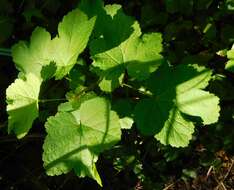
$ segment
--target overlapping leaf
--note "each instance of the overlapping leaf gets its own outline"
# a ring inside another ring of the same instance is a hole
[[[87,44],[95,23],[95,17],[89,19],[87,15],[78,9],[76,9],[64,16],[63,20],[58,27],[58,36],[51,40],[51,36],[44,28],[37,27],[33,32],[29,43],[22,41],[13,46],[12,51],[13,61],[15,62],[16,66],[26,77],[26,82],[21,79],[17,79],[15,84],[12,84],[7,91],[7,96],[15,101],[11,106],[10,102],[8,106],[9,122],[9,131],[14,131],[18,137],[23,137],[31,127],[33,121],[38,115],[38,106],[37,106],[39,91],[42,80],[46,80],[54,76],[58,79],[60,79],[66,75],[75,64],[78,56],[85,48]],[[35,86],[32,84],[35,83]]]
[[[88,176],[96,180],[101,185],[101,181],[99,175],[96,169],[95,164],[98,158],[98,154],[104,150],[111,147],[120,140],[121,133],[120,128],[119,119],[116,113],[110,110],[109,102],[102,98],[98,97],[86,101],[81,104],[80,109],[70,112],[60,112],[55,116],[49,118],[46,124],[47,136],[43,147],[44,151],[43,155],[44,165],[49,175],[57,175],[69,172],[72,168],[79,177]]]
[[[133,78],[139,80],[144,80],[148,78],[150,74],[158,68],[162,62],[162,57],[159,53],[161,52],[162,48],[161,41],[162,43],[161,35],[158,33],[146,34],[141,37],[141,31],[138,23],[130,17],[125,15],[119,5],[114,5],[110,6],[106,6],[105,9],[106,13],[112,19],[108,25],[106,25],[107,30],[113,34],[111,37],[104,32],[100,37],[92,42],[90,47],[93,61],[93,66],[99,69],[97,72],[103,80],[101,82],[99,86],[102,90],[110,92],[119,86],[122,82],[125,70],[127,70],[129,75]]]
[[[135,110],[135,116],[138,128],[143,134],[148,135],[156,134],[155,137],[163,144],[169,144],[176,147],[184,146],[188,145],[194,127],[193,124],[183,117],[183,114],[199,117],[202,120],[203,124],[209,124],[217,122],[219,115],[219,99],[214,95],[206,91],[202,90],[207,86],[212,74],[210,70],[203,67],[183,65],[180,65],[176,67],[170,67],[168,65],[163,66],[149,79],[148,84],[149,89],[153,92],[154,96],[151,98],[140,101]]]

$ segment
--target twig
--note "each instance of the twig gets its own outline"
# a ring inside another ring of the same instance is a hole
[[[227,190],[223,182],[220,183],[220,185],[224,188],[222,189]]]
[[[179,180],[178,178],[176,181],[170,184],[163,189],[163,190],[167,190],[175,185]]]
[[[207,172],[206,177],[206,181],[210,175],[211,171],[213,170],[213,166],[210,166]]]
[[[233,158],[232,160],[231,158],[231,165],[228,170],[225,176],[224,177],[223,181],[226,180],[226,179],[229,175],[233,166],[234,162]]]
[[[223,179],[219,182],[218,183],[218,184],[215,188],[215,190],[218,190],[220,186],[222,186],[224,190],[227,190],[224,184],[225,179],[226,180],[230,173],[234,163],[234,162],[233,158],[231,161],[231,165],[228,170]],[[216,181],[217,183],[217,180]]]
[[[143,91],[139,89],[135,88],[132,86],[128,84],[124,83],[121,85],[129,88],[140,93],[144,95],[152,97],[151,96],[153,95],[149,92]]]

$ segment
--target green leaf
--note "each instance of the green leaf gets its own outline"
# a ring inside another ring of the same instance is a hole
[[[82,103],[79,109],[69,113],[65,112],[61,112],[52,117],[49,118],[46,124],[46,130],[48,134],[43,147],[44,151],[43,156],[44,165],[48,175],[57,175],[68,172],[73,169],[77,175],[81,177],[88,176],[96,180],[101,186],[101,181],[95,165],[98,158],[98,154],[105,150],[110,148],[120,140],[121,134],[119,119],[116,113],[110,110],[110,105],[108,101],[102,98],[98,97],[86,101]]]
[[[79,55],[85,48],[87,44],[95,23],[96,18],[94,17],[90,19],[89,19],[87,15],[78,9],[75,9],[64,16],[62,21],[63,22],[59,23],[58,30],[58,36],[57,36],[52,40],[53,52],[53,60],[56,64],[58,68],[55,75],[56,78],[59,79],[63,78],[69,72],[76,62]]]
[[[83,177],[88,176],[96,180],[101,185],[101,181],[96,169],[95,163],[98,158],[96,154],[90,151],[86,143],[87,139],[85,135],[82,131],[83,129],[77,121],[74,115],[70,113],[62,112],[64,113],[59,113],[55,116],[49,118],[46,124],[46,130],[48,134],[44,142],[43,148],[44,150],[43,156],[44,166],[48,175],[59,175],[68,172],[73,169],[78,176]]]
[[[21,138],[25,136],[28,132],[31,127],[33,122],[38,116],[38,98],[40,89],[41,81],[40,79],[33,74],[29,74],[25,76],[27,80],[20,79],[16,79],[14,83],[9,86],[6,91],[7,101],[8,105],[7,106],[7,111],[9,116],[8,121],[8,130],[9,132],[14,131],[18,138]]]
[[[50,64],[43,66],[41,70],[41,76],[44,81],[48,80],[49,79],[53,78],[54,75],[56,71],[57,67],[56,68],[56,63],[54,62],[50,62]]]
[[[134,120],[130,117],[125,117],[120,119],[120,123],[121,129],[130,129],[132,126],[134,122]]]
[[[232,49],[227,52],[227,56],[229,60],[230,59],[225,66],[225,69],[231,72],[234,72],[234,44],[232,48]]]
[[[234,72],[234,60],[231,60],[230,62],[229,60],[225,66],[225,69],[231,72]]]
[[[145,135],[156,135],[155,137],[162,143],[166,145],[170,144],[171,146],[180,147],[187,146],[192,136],[193,125],[185,119],[182,113],[192,116],[195,116],[201,118],[204,124],[211,124],[217,122],[219,115],[220,108],[219,107],[219,98],[212,94],[203,90],[208,85],[212,72],[204,67],[200,67],[196,65],[191,66],[183,64],[175,67],[170,67],[165,65],[161,66],[158,70],[148,81],[149,90],[153,93],[153,97],[149,99],[142,99],[137,105],[135,109],[135,119],[138,129]],[[184,131],[188,131],[188,135],[184,135]],[[189,128],[184,128],[189,125]]]
[[[219,98],[212,94],[203,90],[197,89],[193,89],[184,93],[178,94],[177,97],[176,102],[177,100],[177,106],[180,111],[186,114],[193,116],[199,116],[203,120],[203,124],[206,125],[214,123],[218,121],[220,108],[219,107]]]
[[[45,29],[38,27],[33,31],[29,44],[23,41],[20,42],[13,46],[12,50],[13,60],[16,64],[16,67],[25,74],[32,73],[39,77],[42,75],[43,79],[47,79],[53,76],[57,79],[61,79],[69,72],[76,62],[79,55],[85,48],[87,44],[95,23],[95,17],[89,19],[87,15],[78,9],[75,9],[64,16],[64,17],[61,23],[59,23],[58,30],[58,35],[52,41],[50,35]],[[56,71],[54,75],[55,67],[47,67],[51,62],[55,63]],[[47,69],[42,70],[43,66]]]
[[[121,84],[123,79],[125,70],[127,70],[129,75],[135,79],[140,80],[144,80],[149,77],[150,73],[154,72],[158,68],[162,62],[162,56],[159,54],[162,50],[162,41],[161,34],[157,33],[148,34],[141,36],[139,24],[130,17],[125,15],[119,5],[114,5],[110,6],[105,6],[106,13],[112,17],[112,22],[105,27],[110,31],[116,35],[110,37],[105,33],[100,37],[92,42],[90,46],[93,62],[93,66],[98,68],[102,71],[96,73],[104,80],[99,84],[100,88],[104,91],[111,92]]]
[[[173,107],[173,103],[170,97],[165,97],[165,100],[162,99],[158,100],[154,98],[146,99],[141,100],[137,105],[135,109],[135,117],[134,119],[137,124],[137,126],[140,131],[143,135],[153,135],[160,132],[165,123],[169,116],[169,112],[172,107]]]
[[[130,129],[132,126],[134,122],[133,115],[133,107],[131,99],[120,99],[116,101],[115,100],[113,107],[114,110],[116,111],[120,118],[120,121],[121,129]]]
[[[51,52],[52,51],[51,46],[51,36],[45,29],[38,27],[33,31],[29,45],[26,41],[21,41],[12,47],[12,52],[13,60],[15,63],[18,70],[23,72],[25,74],[32,73],[39,78],[41,77],[41,73],[42,67],[48,65],[52,59]]]

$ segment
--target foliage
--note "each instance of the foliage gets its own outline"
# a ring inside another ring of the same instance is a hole
[[[129,167],[148,189],[155,185],[156,189],[161,188],[162,184],[151,184],[150,174],[153,169],[149,167],[145,174],[142,169],[149,166],[143,161],[147,157],[157,158],[156,154],[160,154],[163,160],[153,166],[159,170],[161,165],[192,153],[187,149],[193,147],[196,142],[207,142],[200,130],[215,130],[214,134],[225,131],[225,125],[233,119],[233,108],[222,106],[227,102],[233,102],[232,80],[234,64],[234,39],[232,22],[226,21],[220,29],[216,24],[233,13],[233,1],[224,0],[219,3],[213,0],[181,0],[177,1],[167,0],[156,2],[148,0],[140,6],[141,12],[140,19],[134,18],[131,3],[113,4],[105,4],[100,0],[82,0],[74,9],[66,14],[54,29],[45,26],[31,26],[32,33],[29,41],[20,41],[13,45],[11,49],[11,55],[16,68],[19,72],[17,78],[6,90],[6,97],[8,120],[8,133],[14,133],[18,138],[23,140],[35,129],[38,124],[44,125],[46,135],[43,144],[42,161],[47,174],[52,176],[66,174],[73,170],[77,176],[93,178],[101,187],[104,180],[98,167],[98,162],[103,156],[111,161],[116,170],[122,171]],[[8,39],[13,28],[12,19],[0,14],[0,28],[7,28],[0,37],[0,44]],[[40,9],[25,9],[22,14],[29,25],[35,17],[41,21],[47,19]],[[183,180],[197,178],[195,168],[182,168],[181,175]],[[226,145],[232,147],[232,134],[225,139]],[[0,54],[5,56],[10,54],[6,49],[0,48]],[[160,169],[163,176],[165,170],[166,166]],[[200,165],[204,164],[203,159],[199,158]],[[5,6],[11,6],[5,1]],[[159,174],[158,178],[164,178]],[[216,149],[211,146],[211,150]]]

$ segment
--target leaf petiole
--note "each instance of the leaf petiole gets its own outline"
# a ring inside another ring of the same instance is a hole
[[[64,98],[59,98],[57,99],[42,99],[37,102],[42,103],[53,102],[60,101],[65,101],[68,99]]]

